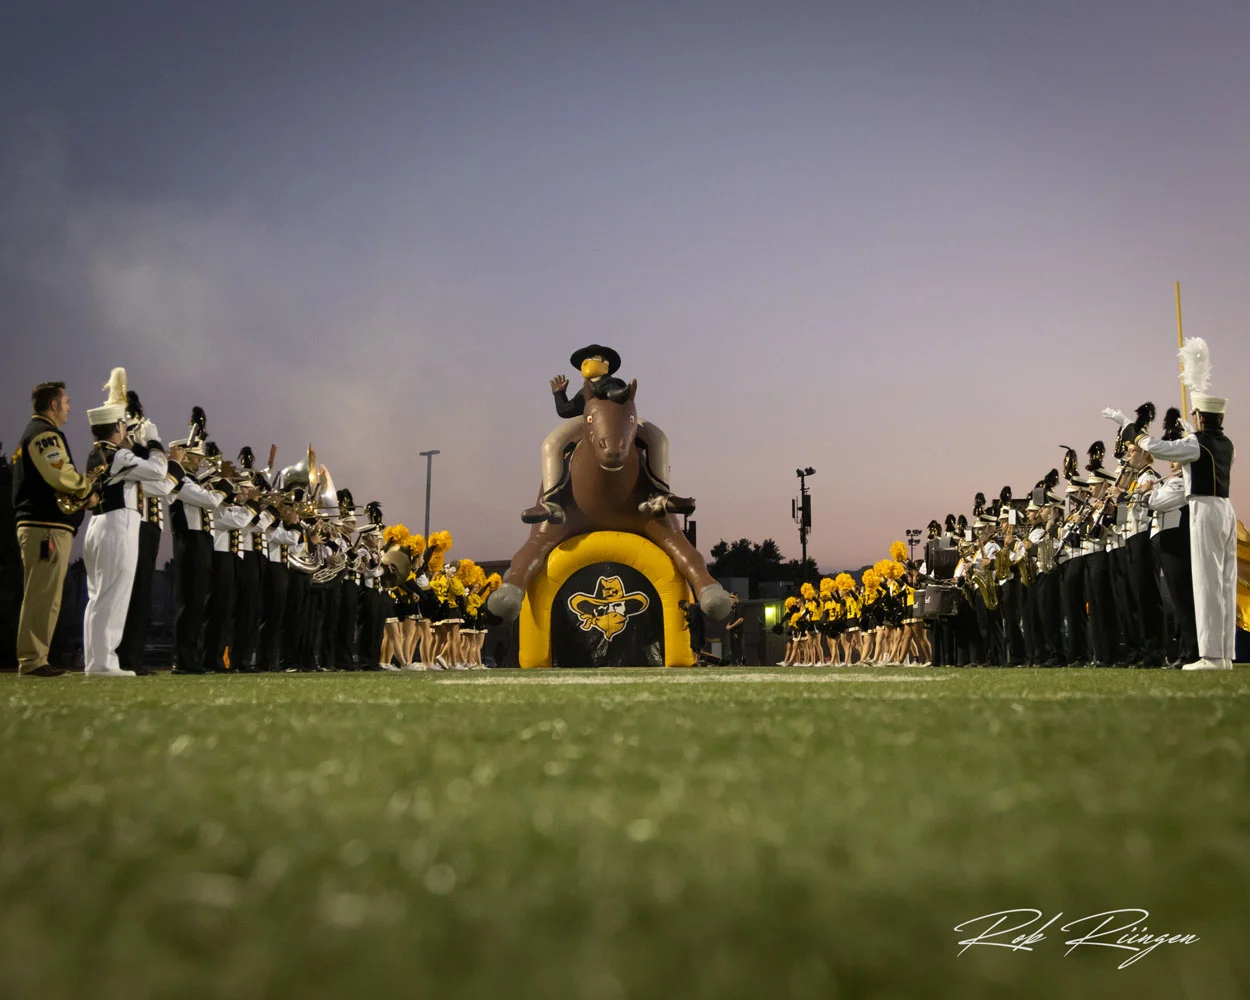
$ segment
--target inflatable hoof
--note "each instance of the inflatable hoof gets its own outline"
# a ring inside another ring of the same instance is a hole
[[[514,621],[519,617],[525,594],[521,588],[513,584],[504,583],[487,599],[487,607],[490,612],[505,622]],[[728,608],[726,603],[726,614]]]
[[[729,615],[732,600],[730,594],[719,584],[713,584],[703,589],[698,598],[700,607],[706,616],[713,621],[722,621]]]

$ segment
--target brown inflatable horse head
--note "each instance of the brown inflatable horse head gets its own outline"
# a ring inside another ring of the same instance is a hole
[[[621,472],[633,456],[637,427],[637,414],[634,399],[637,387],[636,381],[631,381],[626,391],[611,399],[593,398],[587,401],[583,418],[582,446],[594,454],[601,469],[608,472]]]

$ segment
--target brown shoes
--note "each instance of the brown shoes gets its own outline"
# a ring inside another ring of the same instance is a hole
[[[19,676],[56,677],[60,677],[66,675],[67,671],[45,664],[28,671],[22,672]]]

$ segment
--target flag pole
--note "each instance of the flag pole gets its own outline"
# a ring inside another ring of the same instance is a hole
[[[1176,311],[1178,335],[1178,349],[1184,347],[1181,298],[1180,282],[1176,280],[1175,285]],[[1189,412],[1187,393],[1187,388],[1182,381],[1181,393],[1182,397],[1182,417],[1187,419]],[[1183,361],[1180,365],[1183,374],[1184,368]]]

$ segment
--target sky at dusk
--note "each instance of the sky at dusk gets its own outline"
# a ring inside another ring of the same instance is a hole
[[[1250,438],[1250,221],[1250,6],[1225,0],[1144,0],[793,2],[239,2],[6,0],[0,15],[0,437],[10,453],[25,423],[33,383],[64,378],[75,404],[68,437],[83,459],[90,439],[85,417],[113,365],[123,365],[166,440],[182,435],[194,403],[226,454],[276,443],[284,466],[311,441],[338,484],[420,531],[427,449],[434,448],[433,527],[451,530],[460,556],[507,559],[527,534],[518,517],[538,489],[540,442],[556,421],[548,383],[578,347],[597,341],[621,351],[623,378],[638,378],[638,411],[670,435],[675,491],[698,498],[699,541],[772,537],[797,557],[797,531],[789,516],[797,466],[814,465],[811,553],[826,570],[882,558],[891,540],[1008,483],[1021,493],[1061,460],[1059,445],[1115,440],[1101,407],[1178,403],[1174,280],[1183,284],[1185,332],[1208,339],[1233,441]],[[1250,515],[1250,458],[1234,468],[1233,502]]]

